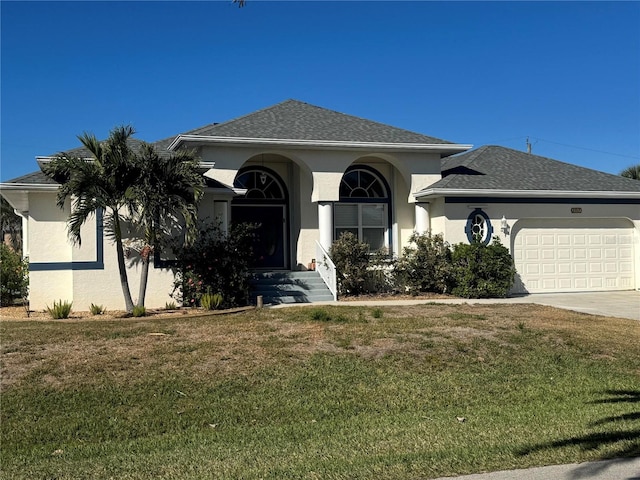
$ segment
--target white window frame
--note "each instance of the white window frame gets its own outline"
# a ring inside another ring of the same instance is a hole
[[[333,207],[345,206],[349,205],[358,207],[358,225],[336,225],[335,220],[336,216],[334,212],[334,226],[333,231],[334,241],[338,239],[338,229],[357,229],[358,233],[357,237],[359,241],[364,242],[364,230],[368,228],[374,229],[384,229],[383,240],[383,248],[389,249],[390,244],[389,239],[389,227],[386,220],[388,217],[388,203],[382,202],[344,202],[335,203]],[[383,211],[382,216],[383,220],[383,224],[379,226],[363,225],[363,216],[362,214],[363,208],[368,206],[383,206]]]

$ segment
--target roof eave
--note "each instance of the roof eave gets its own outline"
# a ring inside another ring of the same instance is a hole
[[[258,146],[277,146],[283,148],[292,148],[303,147],[315,149],[354,149],[396,150],[401,150],[437,152],[446,155],[463,152],[473,147],[468,144],[431,144],[409,143],[365,142],[340,141],[293,139],[260,138],[240,137],[204,136],[198,135],[178,135],[168,147],[168,150],[175,150],[184,144],[193,143],[201,145],[208,144],[218,144],[230,146],[243,146],[247,145]]]
[[[0,183],[0,189],[4,190],[21,191],[55,191],[59,189],[59,184],[48,184],[26,183]]]
[[[42,170],[42,165],[49,163],[55,159],[55,156],[39,156],[35,159]],[[211,162],[199,161],[199,167],[209,169],[214,168],[216,162]],[[84,157],[83,160],[90,161],[95,160],[91,157]]]
[[[444,197],[502,197],[525,198],[537,198],[541,197],[554,198],[604,198],[640,199],[640,192],[626,191],[571,191],[549,190],[506,190],[484,189],[458,189],[436,188],[426,188],[412,195],[418,200],[422,199]]]

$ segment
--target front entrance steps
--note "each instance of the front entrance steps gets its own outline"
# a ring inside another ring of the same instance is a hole
[[[286,271],[271,271],[269,272],[253,272],[251,280],[251,300],[255,305],[257,296],[262,295],[264,304],[276,304],[309,303],[334,300],[333,296],[317,271],[304,271],[300,272]]]

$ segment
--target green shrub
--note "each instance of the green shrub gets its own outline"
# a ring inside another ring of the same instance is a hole
[[[28,261],[21,258],[20,254],[7,245],[3,243],[0,246],[0,304],[3,306],[12,305],[17,298],[26,299],[28,294]]]
[[[253,243],[255,226],[247,224],[232,225],[228,233],[224,233],[218,225],[207,225],[199,232],[198,236],[191,246],[177,246],[173,248],[177,258],[177,265],[174,271],[174,288],[171,295],[185,306],[200,306],[202,297],[206,292],[218,292],[222,297],[220,307],[230,307],[249,304],[249,271],[253,264]]]
[[[146,308],[143,306],[137,305],[133,307],[132,316],[135,317],[142,317],[146,316]]]
[[[495,237],[490,245],[484,245],[478,242],[470,244],[459,244],[454,246],[452,256],[455,285],[452,292],[455,295],[467,298],[479,298],[506,297],[514,283],[515,271],[512,258],[507,248],[502,245],[499,239]]]
[[[390,290],[394,286],[390,274],[393,269],[393,263],[389,258],[386,251],[378,251],[370,254],[369,245],[360,241],[352,232],[345,232],[333,244],[330,250],[330,256],[336,267],[337,273],[338,293],[354,295],[365,293],[376,293]]]
[[[106,309],[101,305],[96,305],[92,303],[90,307],[90,313],[95,316],[96,315],[101,315],[105,313]]]
[[[52,319],[65,319],[69,317],[71,310],[72,306],[72,302],[65,301],[59,300],[57,303],[55,300],[52,308],[47,305],[47,310]]]
[[[172,301],[173,302],[166,302],[165,305],[165,310],[176,310],[177,308],[176,303]]]
[[[330,256],[336,266],[338,289],[341,294],[360,294],[366,291],[370,258],[369,249],[369,245],[359,241],[357,237],[351,232],[346,232],[341,235],[339,239],[334,242],[330,250]]]
[[[453,270],[451,260],[451,250],[441,234],[434,235],[414,233],[410,238],[411,245],[403,249],[403,256],[396,262],[394,274],[396,284],[399,289],[415,295],[420,292],[431,292],[444,293],[450,291],[453,283]]]
[[[223,299],[222,295],[218,293],[214,294],[206,293],[202,295],[200,302],[201,306],[206,310],[214,310],[219,308],[222,303]]]

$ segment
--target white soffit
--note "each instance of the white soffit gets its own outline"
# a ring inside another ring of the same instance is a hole
[[[169,146],[167,150],[174,150],[184,143],[214,144],[229,145],[256,145],[286,147],[301,147],[321,149],[363,149],[396,150],[427,151],[431,152],[454,153],[463,152],[470,149],[473,145],[459,144],[429,144],[407,143],[361,142],[316,140],[259,138],[241,137],[204,136],[196,135],[178,135]]]
[[[419,199],[435,197],[503,197],[538,198],[542,197],[551,198],[609,198],[640,199],[640,192],[618,191],[572,191],[550,190],[504,190],[468,189],[464,190],[458,189],[430,189],[428,188],[413,194],[414,198]]]

